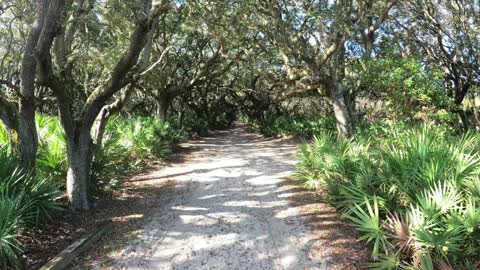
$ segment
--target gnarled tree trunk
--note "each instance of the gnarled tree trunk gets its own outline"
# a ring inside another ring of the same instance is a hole
[[[0,96],[0,120],[3,124],[9,139],[9,142],[12,150],[13,150],[17,147],[18,125],[17,111],[15,106],[6,102],[3,101]]]
[[[86,210],[91,208],[92,204],[90,196],[90,170],[91,166],[93,145],[89,130],[81,130],[72,138],[68,138],[67,148],[68,162],[67,185],[67,193],[73,208]]]
[[[72,207],[76,209],[91,209],[89,193],[90,167],[92,159],[93,145],[91,134],[91,130],[97,117],[108,101],[112,97],[122,89],[139,78],[138,74],[139,70],[133,68],[138,64],[139,57],[147,42],[147,37],[157,17],[169,10],[170,6],[170,1],[155,2],[152,6],[152,0],[141,0],[142,7],[139,11],[135,27],[130,36],[129,45],[113,69],[109,80],[103,85],[98,87],[90,94],[79,115],[74,115],[73,110],[75,100],[71,96],[61,74],[55,72],[51,51],[53,41],[59,30],[61,19],[65,11],[65,0],[52,0],[49,5],[48,12],[36,49],[36,58],[39,65],[40,83],[51,88],[56,96],[61,120],[67,139],[67,152],[69,163],[67,182],[67,191]]]
[[[167,113],[169,105],[169,100],[166,94],[162,93],[159,97],[156,98],[156,111],[157,119],[161,121],[162,121],[166,120],[167,116]]]
[[[38,146],[38,137],[35,119],[35,84],[37,65],[37,61],[35,57],[36,48],[40,37],[48,9],[49,1],[39,0],[37,3],[37,16],[30,30],[26,43],[22,63],[21,76],[20,99],[18,107],[18,122],[19,150],[22,169],[29,170],[34,168]]]
[[[127,88],[116,98],[114,102],[110,104],[103,107],[96,119],[93,127],[91,131],[91,135],[93,139],[93,143],[96,148],[102,144],[106,126],[110,118],[114,115],[120,112],[125,103],[129,98],[135,88],[135,84],[132,84]]]
[[[328,99],[333,107],[337,130],[338,132],[338,138],[343,139],[350,138],[353,134],[353,128],[354,128],[353,124],[352,113],[349,109],[348,101],[345,97],[346,95],[340,84],[333,84],[328,92]]]

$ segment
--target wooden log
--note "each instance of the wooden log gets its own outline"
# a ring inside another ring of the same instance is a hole
[[[112,230],[113,224],[111,220],[106,222],[102,223],[83,236],[82,238],[76,241],[61,252],[46,264],[39,270],[61,270],[66,269],[73,260],[87,250],[104,234]]]

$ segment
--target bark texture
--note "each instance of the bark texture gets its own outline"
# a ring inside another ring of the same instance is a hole
[[[331,92],[330,90],[329,100],[333,108],[338,134],[339,139],[345,139],[351,137],[353,134],[353,124],[352,113],[349,108],[348,101],[345,96],[343,92],[341,86],[335,85]]]
[[[168,1],[154,4],[149,0],[142,1],[142,10],[139,10],[135,27],[130,37],[129,45],[111,73],[110,78],[104,85],[97,87],[87,99],[80,114],[73,116],[73,108],[75,101],[69,94],[67,86],[62,77],[62,73],[56,73],[53,67],[53,62],[51,52],[54,38],[62,31],[60,26],[65,10],[65,0],[51,0],[48,9],[48,13],[36,49],[36,55],[39,65],[41,84],[50,87],[53,91],[56,97],[59,109],[61,121],[67,138],[67,147],[69,163],[67,182],[67,191],[73,209],[87,210],[92,206],[89,189],[90,181],[90,169],[92,160],[93,146],[94,146],[91,133],[94,124],[101,111],[105,109],[101,119],[96,139],[98,143],[103,135],[102,126],[103,130],[111,112],[108,111],[107,102],[122,89],[138,80],[140,69],[136,67],[139,61],[140,55],[146,46],[149,35],[157,17],[169,9]],[[57,58],[61,59],[65,57],[63,53],[68,52],[70,48],[56,48]],[[69,42],[57,42],[54,46],[69,46]],[[67,33],[73,31],[67,29]]]
[[[33,169],[35,165],[36,156],[38,148],[38,137],[35,120],[35,84],[37,65],[37,61],[35,57],[35,52],[43,27],[47,14],[49,0],[39,0],[37,3],[37,16],[30,30],[26,43],[22,62],[20,96],[18,108],[18,122],[19,150],[22,169],[28,170]]]
[[[68,158],[67,189],[67,193],[73,208],[86,210],[91,208],[92,204],[90,197],[90,171],[92,159],[92,141],[90,137],[90,133],[84,131],[79,134],[78,138],[70,138],[67,140],[68,144],[67,150]]]
[[[158,120],[162,121],[166,119],[167,117],[167,113],[169,105],[169,100],[166,94],[162,94],[156,98],[157,111],[157,116]]]
[[[7,101],[0,97],[0,121],[2,122],[7,133],[12,150],[16,149],[18,141],[18,120],[17,109],[16,104],[11,103]]]

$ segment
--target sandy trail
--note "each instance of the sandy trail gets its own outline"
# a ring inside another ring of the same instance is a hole
[[[143,235],[122,251],[120,257],[115,264],[114,269],[304,269],[330,269],[321,259],[313,260],[310,255],[308,229],[299,216],[296,209],[289,204],[289,192],[281,190],[281,183],[295,171],[295,154],[299,146],[292,142],[265,139],[248,133],[240,127],[229,131],[218,133],[214,136],[191,142],[182,146],[192,149],[186,161],[163,169],[152,176],[159,179],[176,181],[178,185],[170,203],[159,208],[157,213],[145,227]]]

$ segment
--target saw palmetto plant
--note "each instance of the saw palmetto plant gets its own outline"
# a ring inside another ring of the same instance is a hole
[[[315,137],[313,141],[301,149],[298,167],[298,177],[309,188],[322,190],[328,196],[328,201],[335,206],[351,220],[362,234],[361,238],[371,245],[375,262],[371,265],[372,269],[397,269],[401,267],[420,267],[417,269],[432,269],[463,266],[474,261],[480,250],[480,243],[477,239],[480,231],[479,202],[480,157],[474,147],[480,140],[478,135],[467,134],[455,140],[452,135],[430,126],[424,126],[400,131],[392,131],[389,138],[379,140],[365,133],[360,137],[349,141],[338,141],[333,137],[325,134]]]

